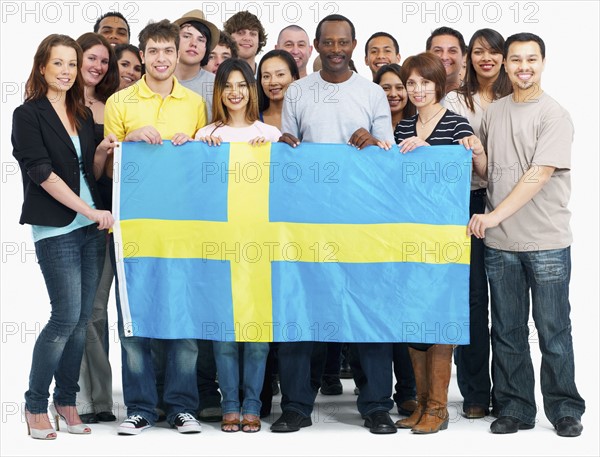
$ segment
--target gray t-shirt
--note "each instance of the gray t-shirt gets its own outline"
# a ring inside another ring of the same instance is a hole
[[[354,132],[363,127],[379,140],[386,140],[394,145],[394,139],[391,123],[391,114],[385,94],[381,87],[355,73],[346,81],[338,84],[326,82],[321,77],[319,72],[315,72],[291,84],[286,91],[282,114],[282,132],[292,134],[302,141],[317,143],[337,143],[346,144]]]
[[[215,75],[212,73],[202,69],[192,79],[186,80],[178,80],[185,87],[199,94],[204,98],[207,111],[207,115],[206,119],[210,123],[212,119],[212,112],[213,94]]]
[[[550,179],[532,199],[514,214],[494,228],[486,230],[485,244],[492,248],[509,251],[530,251],[560,249],[567,247],[573,242],[569,224],[571,214],[567,206],[570,198],[571,182],[570,174],[571,152],[574,130],[570,114],[547,94],[543,93],[539,99],[516,104],[510,95],[491,104],[484,114],[481,126],[481,139],[488,156],[488,211],[492,211],[507,197],[527,170],[537,166],[551,166],[556,168]]]

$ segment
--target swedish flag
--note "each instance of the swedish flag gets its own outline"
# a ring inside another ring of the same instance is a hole
[[[113,202],[120,298],[126,334],[158,338],[196,338],[243,341],[283,341],[414,342],[468,344],[468,294],[470,241],[465,232],[469,217],[470,153],[461,146],[425,147],[404,156],[395,149],[384,151],[374,147],[359,151],[347,145],[303,144],[293,149],[283,144],[267,144],[256,148],[239,142],[213,147],[195,141],[175,147],[166,141],[162,146],[125,142],[115,158],[115,189]]]

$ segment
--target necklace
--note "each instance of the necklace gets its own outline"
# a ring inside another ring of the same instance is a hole
[[[441,111],[445,109],[446,108],[442,106],[442,108],[435,113],[430,119],[425,122],[422,121],[419,113],[418,117],[419,121],[422,127],[423,127],[438,115]]]
[[[86,101],[87,105],[91,107],[92,105],[98,101],[99,100],[93,99],[89,98],[91,99],[86,99]]]

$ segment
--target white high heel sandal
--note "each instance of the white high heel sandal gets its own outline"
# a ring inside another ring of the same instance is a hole
[[[83,423],[74,425],[70,425],[64,416],[59,413],[58,412],[55,405],[53,404],[49,406],[50,414],[55,418],[56,431],[60,431],[59,424],[59,417],[67,424],[67,431],[72,434],[91,434],[91,428],[87,425]]]
[[[33,414],[28,411],[25,411],[25,418],[27,426],[27,430],[29,437],[30,435],[33,439],[48,440],[53,440],[57,438],[56,432],[53,428],[43,429],[39,429],[31,428],[29,421],[34,419],[33,418],[37,414]]]

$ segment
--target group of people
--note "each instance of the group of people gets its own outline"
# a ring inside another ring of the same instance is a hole
[[[119,141],[181,144],[199,140],[217,148],[222,142],[243,141],[255,145],[279,141],[296,148],[301,142],[350,144],[360,149],[370,146],[417,154],[422,146],[460,144],[472,152],[473,166],[468,233],[472,240],[470,270],[470,345],[460,346],[421,343],[353,343],[347,353],[356,385],[358,410],[372,434],[389,434],[403,428],[422,435],[448,428],[448,393],[453,353],[465,417],[473,419],[496,415],[490,431],[504,435],[535,425],[534,377],[528,342],[529,292],[542,353],[541,383],[545,414],[560,436],[579,436],[585,405],[575,385],[569,297],[571,233],[569,229],[570,157],[573,127],[569,114],[540,87],[545,58],[545,42],[533,33],[519,33],[506,38],[491,28],[476,31],[467,46],[460,32],[445,26],[432,31],[424,52],[407,58],[401,67],[398,41],[386,31],[373,34],[365,44],[365,63],[374,74],[371,82],[350,69],[357,41],[353,22],[341,15],[326,16],[318,25],[312,42],[303,28],[293,24],[280,31],[275,48],[256,61],[268,38],[264,28],[255,15],[243,10],[229,18],[221,31],[196,9],[176,20],[151,22],[139,34],[139,48],[129,44],[131,32],[124,16],[113,11],[99,18],[91,32],[75,40],[65,35],[50,35],[39,45],[27,84],[25,103],[14,111],[12,141],[22,172],[24,195],[21,224],[31,224],[37,256],[50,297],[51,317],[35,343],[25,407],[28,431],[34,439],[55,440],[62,419],[70,433],[89,434],[95,421],[114,421],[107,332],[107,305],[115,268],[114,241],[111,234],[112,152]],[[118,434],[136,435],[164,418],[181,433],[201,432],[200,420],[220,421],[222,432],[258,432],[271,407],[274,372],[280,380],[282,414],[271,426],[272,432],[293,432],[309,425],[317,393],[341,394],[340,365],[342,346],[317,342],[247,343],[185,339],[160,340],[124,335],[118,291],[115,287],[121,345],[123,394],[128,416],[118,427]],[[490,334],[488,328],[488,282],[491,298],[493,362],[490,378]],[[314,46],[322,68],[308,75],[307,66]],[[48,418],[50,384],[56,382],[50,412],[55,418],[56,431]],[[394,422],[389,414],[395,402],[403,419]],[[326,102],[333,87],[337,103]],[[392,371],[398,380],[393,394]]]

